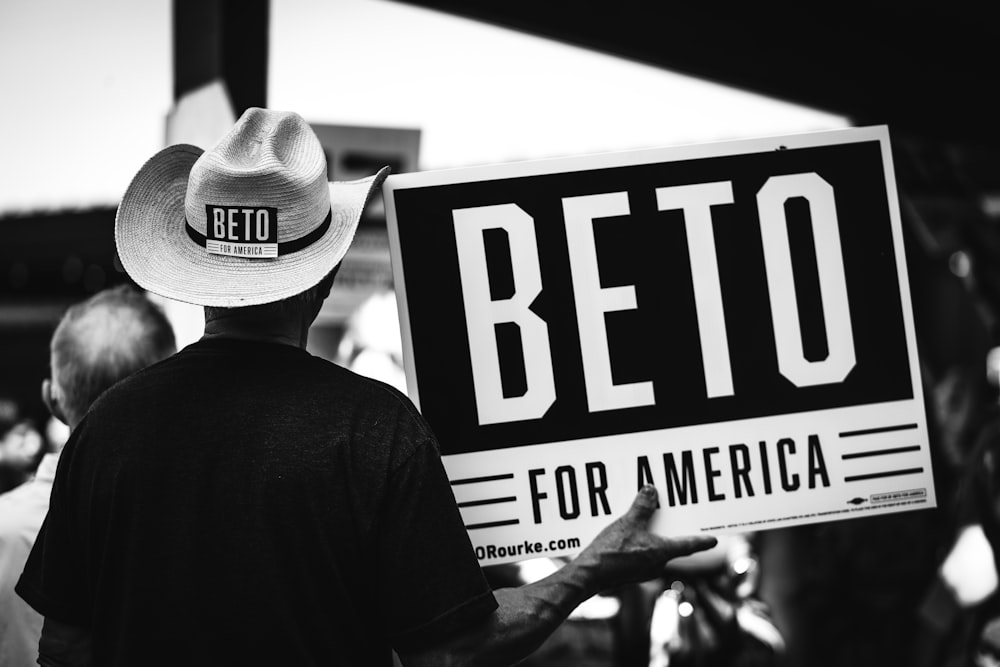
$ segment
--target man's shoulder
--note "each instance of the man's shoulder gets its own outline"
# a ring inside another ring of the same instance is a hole
[[[350,424],[353,436],[368,443],[373,447],[381,447],[388,443],[393,443],[397,454],[404,457],[424,444],[437,443],[429,426],[412,401],[406,394],[386,382],[365,376],[329,361],[320,358],[327,380],[321,383],[326,388],[313,395],[308,402],[312,410],[323,413],[322,420],[331,423]]]
[[[417,409],[407,395],[385,382],[359,374],[351,370],[324,359],[317,359],[324,365],[325,385],[343,399],[363,410],[397,413],[401,418],[411,418],[422,421]]]

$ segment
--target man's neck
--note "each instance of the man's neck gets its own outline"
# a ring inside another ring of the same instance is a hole
[[[225,338],[282,344],[305,349],[307,344],[308,328],[298,322],[277,320],[250,320],[239,317],[225,317],[206,321],[203,339],[212,339]]]

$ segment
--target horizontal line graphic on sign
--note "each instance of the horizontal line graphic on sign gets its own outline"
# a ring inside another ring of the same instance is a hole
[[[920,445],[914,445],[912,446],[908,446],[852,453],[848,454],[844,454],[840,457],[845,460],[866,457],[886,455],[916,451],[920,451]]]
[[[503,474],[470,478],[459,479],[450,481],[451,485],[456,485],[476,483],[506,479],[513,479],[514,475],[512,472],[507,474]]]
[[[910,423],[908,424],[904,424],[873,428],[839,433],[839,437],[850,437],[896,431],[913,429],[918,427],[918,424],[914,423]]]
[[[516,501],[516,496],[509,496],[507,497],[492,498],[456,503],[459,508],[496,504]]]
[[[519,519],[513,519],[509,520],[506,520],[487,522],[476,524],[470,524],[465,526],[467,530],[471,530],[495,527],[513,525],[519,524]]]
[[[896,476],[900,476],[914,474],[922,473],[924,469],[921,467],[906,469],[859,475],[845,477],[846,482],[858,481],[872,479]]]

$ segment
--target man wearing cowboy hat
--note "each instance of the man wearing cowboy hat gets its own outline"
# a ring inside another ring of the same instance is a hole
[[[46,618],[40,649],[42,660],[82,657],[100,665],[390,665],[392,647],[407,665],[459,664],[476,657],[502,664],[516,661],[538,646],[576,605],[606,587],[656,576],[667,559],[712,546],[712,538],[661,539],[645,530],[656,501],[652,488],[641,491],[631,509],[599,535],[577,559],[549,578],[522,588],[491,591],[474,556],[428,426],[402,393],[306,353],[307,335],[354,235],[362,209],[389,170],[359,181],[327,183],[323,148],[299,115],[250,108],[227,136],[207,153],[186,145],[165,148],[142,167],[123,197],[116,220],[116,242],[122,263],[135,282],[153,293],[206,307],[205,337],[165,361],[130,378],[102,396],[65,445],[47,519],[16,590]]]

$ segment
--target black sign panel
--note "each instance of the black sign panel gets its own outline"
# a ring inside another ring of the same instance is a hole
[[[863,141],[411,187],[396,186],[391,193],[405,292],[406,314],[419,407],[438,435],[445,455],[908,399],[914,397],[898,270],[881,142]],[[526,355],[528,322],[546,331],[554,396],[543,415],[484,423],[477,406],[470,333],[456,229],[463,217],[455,211],[486,208],[532,226],[535,256],[525,255],[523,238],[512,240],[510,228],[486,225],[479,231],[491,302],[513,298],[519,272],[536,260],[541,284],[529,307],[534,316],[492,322],[503,398],[524,395],[539,355]],[[592,234],[599,286],[583,296],[584,303],[623,286],[626,307],[596,309],[604,324],[611,385],[645,385],[653,400],[614,409],[593,409],[588,397],[585,328],[578,305],[571,254],[581,252],[568,238],[567,202],[616,194],[617,214],[593,219]],[[830,358],[832,329],[850,338],[854,359],[842,381],[802,385],[783,374],[768,272],[782,262],[766,255],[767,225],[772,239],[785,226],[801,352],[784,351],[814,364]],[[827,254],[832,209],[849,319],[830,306],[837,296],[824,295],[822,259]],[[689,238],[696,209],[658,200],[664,193],[703,192],[700,202],[719,201],[708,208],[714,253]],[[704,328],[721,326],[707,315],[711,298],[698,305],[695,275],[716,275],[722,310],[723,339],[705,350]],[[729,388],[710,387],[707,369],[728,353]]]

